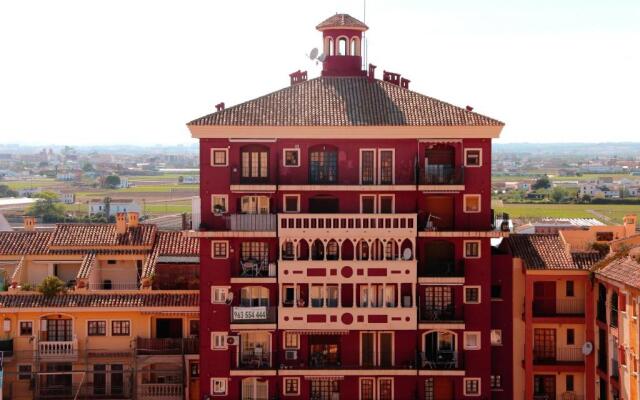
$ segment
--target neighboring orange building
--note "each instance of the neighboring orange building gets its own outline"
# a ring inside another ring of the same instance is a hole
[[[116,224],[60,224],[51,231],[35,230],[31,219],[25,220],[25,231],[0,232],[0,271],[6,283],[0,295],[0,318],[3,324],[0,334],[0,349],[4,357],[4,399],[74,399],[174,399],[197,398],[199,367],[199,275],[198,241],[184,237],[181,232],[161,232],[153,225],[138,223],[137,213],[118,214]],[[34,290],[45,278],[54,275],[65,283],[67,292],[47,297]]]

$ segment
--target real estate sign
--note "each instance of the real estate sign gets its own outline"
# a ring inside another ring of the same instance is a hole
[[[232,313],[233,311],[233,320],[267,320],[267,308],[263,306],[258,307],[234,307]]]

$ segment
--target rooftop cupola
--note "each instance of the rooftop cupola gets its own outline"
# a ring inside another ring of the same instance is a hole
[[[323,52],[325,56],[323,64],[322,76],[363,76],[367,73],[362,70],[362,38],[363,34],[368,28],[364,23],[347,14],[335,14],[315,27],[323,33]]]

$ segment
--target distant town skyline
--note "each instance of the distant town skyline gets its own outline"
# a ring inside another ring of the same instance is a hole
[[[311,78],[319,75],[320,68],[306,57],[313,47],[320,47],[315,25],[334,12],[345,12],[363,20],[363,1],[316,1],[302,8],[295,1],[261,2],[256,1],[226,2],[187,1],[178,3],[134,2],[67,2],[27,1],[0,4],[0,34],[4,61],[0,66],[0,143],[89,145],[96,144],[167,144],[192,143],[185,122],[215,110],[214,104],[224,101],[228,107],[289,85],[288,74],[298,69],[308,70]],[[640,90],[640,26],[640,2],[625,0],[609,3],[567,0],[560,2],[459,1],[454,4],[403,0],[390,3],[367,1],[368,61],[377,65],[380,78],[383,70],[397,72],[411,80],[411,89],[460,106],[472,105],[476,111],[507,122],[500,142],[572,142],[639,141],[640,123],[636,116],[637,94]]]

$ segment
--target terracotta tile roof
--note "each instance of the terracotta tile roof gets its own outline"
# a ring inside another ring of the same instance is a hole
[[[16,255],[39,254],[47,254],[49,243],[52,237],[52,232],[48,231],[23,231],[19,232],[0,232],[0,255]]]
[[[571,254],[573,261],[577,268],[584,269],[589,269],[598,262],[602,260],[606,255],[596,251],[591,251],[589,252],[572,252]]]
[[[574,262],[565,245],[559,235],[555,234],[511,234],[506,240],[513,256],[522,259],[527,269],[581,269]]]
[[[199,239],[185,236],[182,232],[164,231],[159,231],[157,235],[156,243],[155,247],[158,251],[158,255],[163,256],[199,256]]]
[[[365,30],[369,28],[367,25],[355,18],[347,14],[335,14],[322,22],[315,27],[319,30],[330,28],[357,28]]]
[[[633,257],[622,257],[611,261],[611,262],[596,271],[596,276],[602,276],[615,281],[629,285],[636,288],[640,288],[640,265]]]
[[[6,294],[0,295],[0,308],[67,308],[71,307],[88,308],[141,308],[160,307],[164,308],[171,307],[199,307],[199,295],[196,291],[192,293],[148,293],[114,294],[105,293],[97,294],[66,294],[49,297],[39,294]]]
[[[84,278],[88,278],[92,269],[95,267],[96,261],[96,256],[95,252],[89,252],[84,256],[77,275],[78,279]]]
[[[321,77],[306,81],[197,119],[187,125],[265,126],[503,126],[502,122],[380,80],[371,81],[365,77]]]
[[[54,231],[50,246],[53,247],[77,247],[90,248],[110,246],[152,246],[157,229],[155,225],[145,224],[141,224],[134,228],[128,228],[125,234],[117,234],[115,224],[58,224]]]

